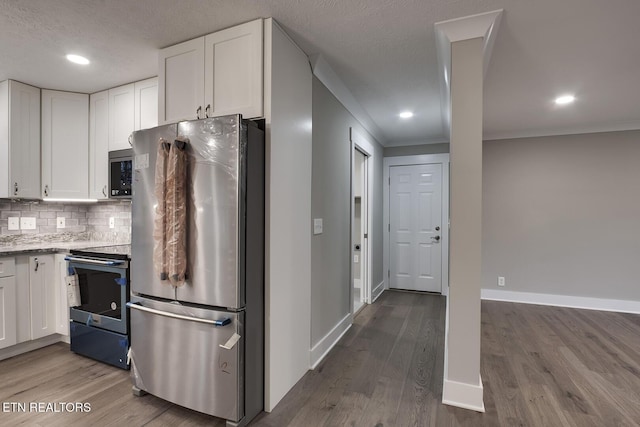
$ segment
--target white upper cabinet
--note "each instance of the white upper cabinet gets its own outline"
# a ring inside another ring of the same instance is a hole
[[[88,171],[89,157],[88,153],[89,121],[89,96],[85,94],[48,90],[42,90],[42,198],[87,199],[89,194]]]
[[[204,102],[204,37],[181,43],[161,50],[159,54],[158,111],[158,121],[162,124],[173,123],[178,121],[195,119],[198,108],[202,109]]]
[[[90,95],[89,120],[89,193],[90,198],[101,199],[108,199],[108,162],[109,140],[109,91],[104,91]]]
[[[134,105],[135,109],[134,116],[134,130],[146,129],[158,126],[158,77],[148,79],[134,83]]]
[[[241,114],[246,118],[263,117],[263,20],[259,19],[199,38],[166,48],[160,51],[159,60],[158,117],[161,124],[172,123],[177,121],[231,114]]]
[[[108,90],[109,98],[109,151],[126,149],[130,148],[129,138],[134,129],[134,83],[125,85]]]
[[[240,113],[245,118],[263,117],[263,22],[261,18],[247,23],[210,34],[205,37],[205,113],[210,117]]]
[[[0,82],[0,198],[40,198],[40,89],[14,81],[9,80]]]

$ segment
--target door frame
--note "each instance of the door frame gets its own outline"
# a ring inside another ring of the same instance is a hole
[[[384,289],[389,289],[390,275],[390,264],[389,260],[390,254],[390,210],[389,203],[390,197],[389,193],[390,187],[390,168],[394,166],[404,166],[434,164],[442,164],[442,238],[441,242],[442,248],[441,272],[442,282],[442,295],[448,296],[449,292],[449,230],[450,226],[449,209],[449,173],[450,157],[449,153],[442,153],[440,154],[431,154],[389,157],[383,158],[383,172],[384,176],[383,187],[383,272],[387,270],[387,274],[384,278]]]
[[[357,149],[366,156],[366,185],[367,189],[366,200],[366,221],[367,227],[366,231],[367,237],[365,244],[367,245],[366,258],[366,265],[362,279],[362,300],[364,304],[370,304],[376,299],[372,297],[372,266],[371,261],[373,228],[372,207],[374,180],[375,176],[373,164],[375,160],[375,152],[374,147],[370,140],[362,133],[350,126],[350,184],[350,234],[349,238],[350,246],[350,260],[349,264],[350,272],[349,292],[350,310],[353,316],[353,291],[354,275],[353,260],[355,254],[353,240],[354,208],[354,185],[353,181],[354,163],[354,150]],[[378,296],[382,293],[383,286],[378,285],[375,289],[379,291]]]

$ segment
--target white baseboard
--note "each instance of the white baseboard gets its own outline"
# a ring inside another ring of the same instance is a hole
[[[352,314],[348,313],[343,319],[310,350],[310,357],[311,369],[315,369],[319,364],[345,333],[349,330],[352,325]]]
[[[640,314],[640,301],[634,301],[574,296],[524,292],[489,289],[481,289],[481,299],[487,300],[504,301],[531,304],[554,306],[606,311]]]
[[[385,283],[384,280],[378,284],[372,291],[372,303],[376,301],[381,294],[383,293],[385,286],[384,287]]]
[[[53,344],[59,342],[64,342],[64,337],[58,334],[55,334],[44,337],[35,340],[23,342],[4,349],[0,350],[0,360],[6,359],[25,353],[45,347]]]
[[[481,378],[480,377],[478,385],[457,382],[449,380],[445,378],[443,386],[443,396],[442,403],[447,405],[454,406],[479,412],[485,412],[484,402],[483,401],[483,387]]]

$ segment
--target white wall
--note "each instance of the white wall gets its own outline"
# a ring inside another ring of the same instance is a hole
[[[483,288],[487,289],[640,301],[640,191],[640,131],[617,132],[493,141],[484,142],[483,195]],[[497,275],[506,277],[506,287],[497,288]]]
[[[265,333],[265,410],[270,411],[305,373],[309,367],[310,326],[311,228],[311,174],[312,140],[311,128],[312,112],[312,76],[307,57],[271,19],[266,19],[265,24],[265,112],[267,130],[266,137],[266,213],[265,314],[267,325]]]

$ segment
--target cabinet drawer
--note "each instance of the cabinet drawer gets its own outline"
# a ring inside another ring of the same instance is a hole
[[[15,274],[15,262],[14,258],[0,258],[0,277],[7,277],[14,276]]]

